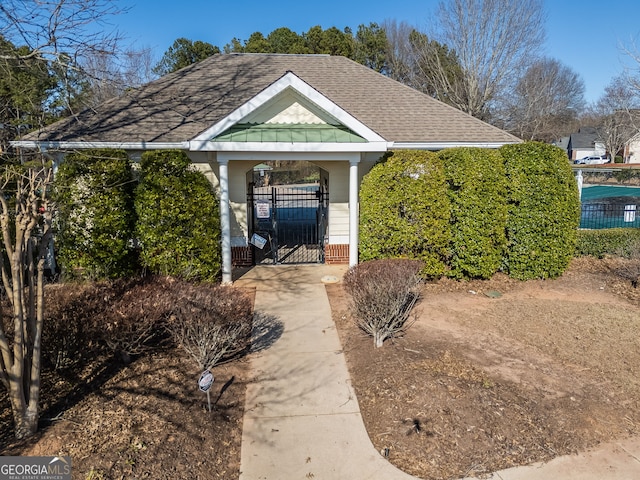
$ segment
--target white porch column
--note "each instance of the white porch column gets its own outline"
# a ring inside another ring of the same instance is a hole
[[[232,284],[232,266],[231,243],[230,209],[229,192],[228,159],[218,157],[219,169],[220,205],[221,239],[222,243],[221,247],[222,251],[222,284]]]
[[[349,266],[352,267],[358,264],[359,227],[358,194],[358,166],[359,160],[353,159],[350,160],[349,179]]]

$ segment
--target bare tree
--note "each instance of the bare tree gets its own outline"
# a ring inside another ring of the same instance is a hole
[[[41,342],[44,312],[44,278],[45,256],[51,233],[51,222],[53,207],[47,195],[52,179],[52,169],[48,166],[32,167],[4,162],[0,171],[0,225],[3,247],[0,259],[0,271],[2,286],[10,304],[9,323],[12,328],[5,329],[5,323],[0,328],[0,381],[8,390],[13,412],[16,437],[23,438],[32,435],[37,429],[39,415]],[[107,0],[3,0],[0,4],[0,37],[17,48],[0,49],[0,78],[19,61],[37,60],[45,64],[47,69],[83,73],[83,61],[92,56],[115,53],[121,38],[117,32],[104,33],[109,17],[121,12],[115,1]]]
[[[410,34],[416,29],[406,22],[398,22],[394,20],[388,19],[383,22],[382,27],[386,34],[389,46],[387,53],[387,61],[390,77],[406,85],[411,85],[411,67],[414,62],[413,51],[410,41]]]
[[[28,47],[29,51],[25,56],[42,58],[50,62],[72,62],[80,64],[81,60],[98,54],[115,53],[122,38],[116,31],[109,31],[108,19],[122,11],[113,0],[3,0],[0,4],[0,35],[15,44]]]
[[[497,113],[501,127],[523,139],[550,142],[558,138],[570,128],[584,108],[584,83],[578,74],[557,60],[548,58],[543,58],[534,62],[516,84],[512,92],[503,98]]]
[[[445,91],[450,103],[461,110],[479,118],[488,119],[491,102],[504,93],[521,75],[544,41],[544,18],[542,0],[532,0],[525,6],[511,0],[441,0],[436,16],[436,27],[430,37],[454,51],[462,71],[462,77],[452,76],[441,60],[441,56],[427,53],[423,57],[426,63],[425,68],[431,71],[439,89]],[[433,48],[432,44],[426,43],[427,47]]]
[[[9,327],[5,332],[5,323],[0,320],[0,381],[8,389],[15,425],[15,436],[21,439],[36,433],[39,415],[41,342],[44,316],[44,272],[47,249],[51,235],[52,205],[47,195],[47,190],[52,178],[52,168],[45,166],[38,168],[25,168],[21,166],[4,165],[0,180],[0,223],[3,251],[0,257],[0,269],[2,284],[10,305],[10,311],[1,316],[10,318]]]
[[[449,50],[448,46],[431,39],[423,32],[405,22],[398,23],[392,20],[387,20],[383,26],[387,35],[388,42],[387,59],[389,75],[400,82],[410,86],[437,99],[447,103],[452,103],[444,85],[457,85],[463,80],[462,71],[454,50]],[[434,70],[432,66],[436,62],[440,67]],[[446,83],[439,80],[441,76],[446,77]]]
[[[46,62],[59,77],[60,91],[52,97],[62,104],[66,103],[63,108],[73,114],[74,106],[69,100],[69,92],[76,88],[88,72],[84,68],[90,58],[115,55],[123,39],[121,35],[108,24],[109,19],[123,11],[114,0],[1,0],[0,5],[0,36],[15,45],[21,47],[17,56],[14,52],[10,55],[0,51],[0,59],[9,61],[35,59]],[[0,74],[4,67],[0,64]]]
[[[87,92],[85,103],[91,108],[109,99],[123,94],[127,89],[136,88],[157,78],[157,76],[153,71],[154,60],[150,49],[146,48],[141,50],[127,50],[117,57],[110,54],[96,54],[86,59],[81,66],[86,74]]]
[[[605,88],[605,92],[596,104],[593,115],[597,120],[597,128],[599,135],[612,159],[618,154],[633,137],[637,135],[640,129],[640,116],[638,112],[640,105],[640,93],[632,87],[632,83],[627,75],[623,74],[613,79],[609,85]]]

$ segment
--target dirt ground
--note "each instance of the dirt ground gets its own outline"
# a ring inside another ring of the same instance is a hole
[[[460,282],[443,280],[425,285],[416,320],[404,336],[375,349],[372,340],[355,328],[348,312],[348,299],[340,284],[327,285],[334,318],[338,327],[365,423],[375,447],[399,468],[424,479],[449,479],[486,473],[582,450],[608,440],[640,433],[640,289],[616,275],[614,261],[580,259],[558,280],[521,282],[499,275],[488,281]],[[74,479],[238,479],[245,391],[249,376],[247,358],[216,367],[212,393],[213,412],[208,412],[206,396],[195,387],[200,373],[180,350],[165,350],[125,365],[100,357],[81,371],[45,374],[42,423],[39,435],[29,442],[17,443],[12,438],[10,411],[4,392],[0,390],[0,455],[72,455]]]
[[[39,435],[29,442],[15,443],[10,436],[3,435],[0,444],[1,455],[68,455],[72,457],[72,473],[74,479],[237,479],[239,475],[240,447],[247,371],[245,359],[214,368],[215,381],[211,391],[212,411],[208,412],[207,395],[198,390],[197,383],[200,373],[181,351],[169,350],[139,359],[126,366],[118,366],[96,360],[91,371],[78,372],[82,378],[56,378],[58,395],[53,393],[56,386],[46,385],[43,417]],[[9,433],[8,405],[3,399],[2,432]],[[54,380],[50,374],[46,382]],[[77,388],[68,388],[74,382]]]
[[[335,320],[339,330],[365,424],[374,446],[398,468],[424,479],[447,479],[481,475],[500,469],[552,459],[557,456],[580,451],[612,439],[638,434],[640,430],[640,291],[615,273],[620,261],[577,259],[563,277],[555,280],[521,282],[499,275],[488,281],[461,282],[445,280],[427,284],[414,323],[404,336],[385,343],[383,347],[375,350],[372,340],[359,331],[348,314],[348,298],[339,284],[327,286]]]

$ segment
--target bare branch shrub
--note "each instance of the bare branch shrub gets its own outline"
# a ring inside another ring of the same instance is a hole
[[[145,353],[159,344],[164,332],[164,323],[169,317],[176,301],[172,290],[177,281],[169,277],[150,276],[142,278],[119,281],[113,283],[113,299],[104,299],[110,302],[109,308],[105,310],[102,322],[102,332],[101,337],[106,345],[124,361],[128,362],[131,356]]]
[[[69,283],[62,285],[53,285],[47,289],[48,309],[44,332],[44,357],[56,368],[64,367],[81,360],[83,355],[106,347],[127,364],[132,356],[143,354],[159,344],[165,331],[163,327],[164,321],[170,316],[175,300],[171,291],[175,279],[151,276],[124,280],[79,284]]]
[[[174,287],[175,304],[168,328],[175,342],[193,358],[201,369],[210,369],[220,362],[234,357],[246,351],[249,347],[252,322],[252,305],[250,299],[240,291],[231,287],[221,286],[195,285],[181,282]]]
[[[414,260],[398,259],[387,259],[365,262],[353,267],[344,275],[344,286],[351,299],[351,304],[358,327],[373,338],[375,347],[381,347],[386,339],[397,336],[405,331],[410,325],[409,321],[412,310],[419,298],[421,278],[419,273],[423,266],[422,262]]]

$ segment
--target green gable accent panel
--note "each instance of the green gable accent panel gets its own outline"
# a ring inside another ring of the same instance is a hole
[[[217,142],[252,142],[265,143],[269,142],[286,143],[366,143],[365,139],[343,126],[324,124],[237,124],[210,140]]]

